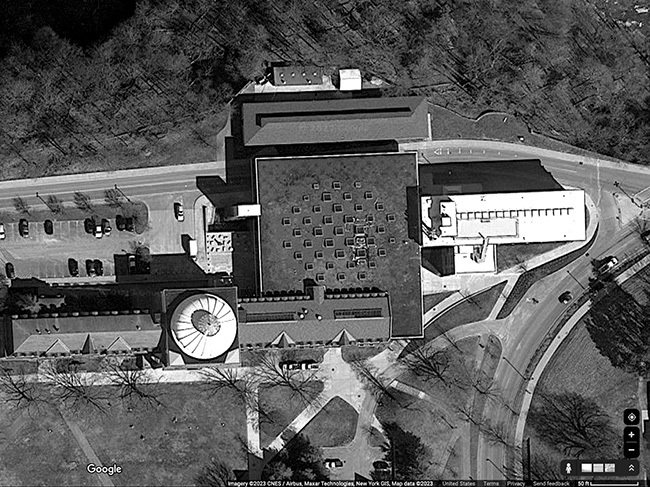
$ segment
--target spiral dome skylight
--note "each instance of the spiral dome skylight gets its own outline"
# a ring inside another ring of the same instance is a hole
[[[197,294],[184,299],[173,312],[171,322],[171,332],[174,340],[183,352],[194,359],[210,359],[218,357],[227,351],[235,340],[237,329],[237,323],[234,311],[227,302],[221,298],[211,294]]]

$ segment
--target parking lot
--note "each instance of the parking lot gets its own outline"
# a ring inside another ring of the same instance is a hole
[[[148,246],[153,254],[181,254],[186,253],[181,244],[181,234],[195,235],[193,203],[200,193],[195,189],[186,191],[146,197],[149,218],[146,230],[142,234],[126,231],[119,231],[114,216],[107,217],[111,227],[111,233],[98,238],[92,233],[87,233],[84,227],[84,219],[57,220],[55,215],[41,211],[32,212],[37,216],[21,216],[14,212],[4,211],[2,221],[5,231],[5,239],[0,241],[0,272],[4,273],[6,262],[13,265],[16,278],[40,278],[59,283],[87,283],[115,282],[116,257],[131,253],[137,245]],[[101,260],[104,276],[89,276],[86,267],[86,260]],[[172,204],[177,201],[185,202],[185,218],[183,222],[176,221]],[[26,238],[19,234],[19,218],[26,218],[29,222],[29,234]],[[78,263],[78,276],[73,277],[70,273],[67,261],[72,258]],[[45,234],[44,218],[49,218],[53,223],[52,235]]]

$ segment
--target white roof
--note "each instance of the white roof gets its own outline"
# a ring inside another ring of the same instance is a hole
[[[175,309],[172,315],[171,324],[172,335],[176,343],[184,353],[196,359],[211,359],[220,356],[230,348],[236,338],[237,330],[237,321],[233,310],[228,303],[221,298],[211,294],[197,294],[189,297],[182,301]]]
[[[340,86],[340,90],[344,91],[353,90],[361,90],[362,84],[361,73],[359,69],[339,69]]]
[[[422,211],[423,227],[432,229],[432,232],[423,232],[423,246],[480,245],[485,237],[493,244],[544,242],[585,240],[586,236],[584,191],[580,190],[534,192],[457,195],[448,195],[437,197],[422,197]],[[455,217],[457,231],[450,234],[449,227],[441,227],[442,219],[441,213]]]

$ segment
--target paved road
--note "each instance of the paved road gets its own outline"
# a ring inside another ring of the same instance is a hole
[[[628,207],[635,208],[629,200],[634,197],[638,205],[650,196],[650,168],[613,163],[548,151],[522,145],[481,141],[434,141],[420,144],[405,144],[401,149],[417,149],[422,157],[421,162],[435,163],[477,160],[494,160],[539,158],[546,169],[563,185],[584,189],[592,198],[601,212],[600,226],[597,238],[588,255],[582,257],[563,270],[536,283],[528,292],[527,297],[537,297],[539,304],[527,303],[524,299],[508,319],[491,324],[503,343],[503,355],[508,361],[502,360],[495,374],[495,379],[506,403],[512,404],[522,381],[519,371],[523,372],[538,346],[565,308],[556,298],[567,289],[577,296],[587,284],[591,272],[590,259],[611,255],[624,256],[636,254],[640,249],[641,243],[632,223],[625,224],[620,220],[614,193],[619,193],[618,203],[627,197]],[[500,445],[490,445],[482,437],[478,449],[477,471],[472,473],[472,478],[491,479],[504,479],[508,467],[504,448]],[[511,424],[513,420],[512,414],[506,407],[493,404],[486,409],[485,416],[490,417],[497,423]],[[469,337],[473,330],[467,330]]]

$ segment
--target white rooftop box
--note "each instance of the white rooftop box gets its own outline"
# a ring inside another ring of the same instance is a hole
[[[361,90],[362,86],[361,73],[359,69],[343,69],[339,70],[340,86],[340,91],[356,91]]]

